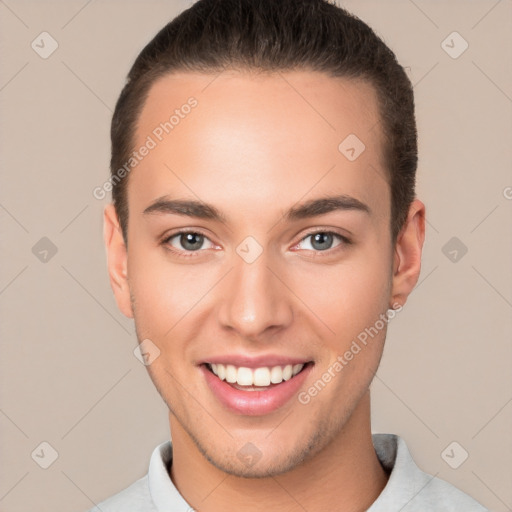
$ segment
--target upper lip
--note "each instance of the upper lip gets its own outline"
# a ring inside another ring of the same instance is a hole
[[[310,359],[299,357],[293,357],[281,355],[269,355],[253,356],[230,354],[225,355],[213,356],[204,360],[202,364],[217,364],[232,365],[238,367],[256,368],[292,365],[299,364],[305,364],[311,361]]]

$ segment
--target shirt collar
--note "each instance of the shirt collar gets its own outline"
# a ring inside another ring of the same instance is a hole
[[[386,512],[404,506],[428,485],[433,477],[420,470],[415,464],[403,439],[393,434],[371,434],[375,450],[380,462],[389,475],[387,484],[377,499],[366,512]],[[172,442],[168,440],[155,448],[151,456],[148,474],[149,492],[158,512],[190,512],[191,508],[175,487],[167,471],[172,461]],[[399,496],[400,503],[396,502]]]

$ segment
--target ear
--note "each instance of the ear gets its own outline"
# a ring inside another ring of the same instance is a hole
[[[392,285],[392,298],[390,308],[397,304],[404,305],[409,295],[412,291],[418,280],[421,268],[421,257],[425,234],[425,205],[420,201],[416,199],[411,204],[406,221],[397,238],[394,255]]]
[[[127,249],[123,237],[122,232],[115,209],[113,204],[108,204],[104,210],[104,229],[103,233],[107,256],[107,263],[110,282],[118,307],[123,314],[129,318],[133,318],[133,313],[130,300],[130,293],[127,275]]]

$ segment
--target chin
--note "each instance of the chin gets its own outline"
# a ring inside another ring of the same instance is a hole
[[[287,457],[285,460],[278,459],[268,460],[263,458],[259,460],[252,465],[246,464],[238,460],[238,458],[226,458],[225,456],[221,458],[214,458],[204,454],[208,461],[214,466],[225,473],[239,478],[254,479],[262,479],[274,477],[288,472],[296,468],[302,462],[295,460],[297,455]]]
[[[301,436],[293,443],[287,443],[286,447],[276,439],[276,445],[269,443],[260,451],[256,446],[249,442],[242,444],[242,448],[237,451],[230,449],[219,451],[217,446],[213,453],[194,439],[196,446],[203,455],[213,466],[227,474],[241,478],[257,479],[270,478],[287,473],[295,469],[305,462],[313,457],[329,444],[330,438],[326,430],[322,429],[311,435],[309,440],[305,443],[305,437]],[[266,451],[272,455],[266,456]]]

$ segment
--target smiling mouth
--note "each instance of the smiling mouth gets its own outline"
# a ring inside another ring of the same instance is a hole
[[[270,367],[249,368],[247,367],[238,367],[229,364],[211,363],[204,364],[208,370],[221,380],[229,384],[234,388],[245,391],[262,391],[269,390],[283,383],[292,379],[306,368],[306,367],[314,363],[309,362],[293,365],[278,365]]]

